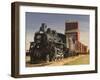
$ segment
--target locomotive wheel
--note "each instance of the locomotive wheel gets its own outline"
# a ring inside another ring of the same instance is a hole
[[[53,61],[57,61],[57,58],[55,57],[54,56]]]
[[[46,62],[49,62],[50,60],[50,55],[48,53],[46,56]]]

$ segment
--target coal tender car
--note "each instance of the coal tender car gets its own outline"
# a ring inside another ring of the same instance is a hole
[[[59,60],[64,58],[64,51],[65,43],[66,39],[65,41],[65,35],[60,33],[58,33],[54,30],[52,30],[49,28],[46,27],[48,26],[44,23],[42,23],[42,24],[39,31],[35,32],[34,41],[35,42],[31,42],[30,45],[29,54],[30,52],[31,63],[37,63],[41,62],[46,61],[46,62]]]

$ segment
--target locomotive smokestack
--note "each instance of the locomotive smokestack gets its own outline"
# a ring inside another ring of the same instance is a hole
[[[40,29],[40,31],[46,32],[47,27],[46,23],[42,23]]]

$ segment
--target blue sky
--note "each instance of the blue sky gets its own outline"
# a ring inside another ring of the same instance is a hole
[[[39,30],[39,29],[41,25],[41,23],[45,23],[47,24],[47,28],[48,27],[57,31],[57,32],[64,33],[65,29],[65,22],[68,21],[78,21],[79,25],[80,35],[80,40],[81,42],[89,47],[89,23],[90,23],[89,19],[89,15],[81,15],[67,14],[60,14],[46,13],[40,13],[26,12],[25,16],[26,18],[26,34],[25,38],[26,38],[25,44],[26,46],[26,50],[30,49],[29,48],[29,45],[32,40],[33,42],[34,33]]]

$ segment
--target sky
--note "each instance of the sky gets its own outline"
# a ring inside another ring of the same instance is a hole
[[[30,42],[34,41],[34,33],[39,30],[39,29],[41,25],[41,23],[45,23],[48,25],[46,26],[52,29],[52,30],[56,30],[57,32],[62,33],[64,34],[65,32],[65,22],[68,21],[77,21],[79,24],[80,38],[80,42],[88,46],[89,48],[89,25],[90,21],[89,19],[89,15],[85,15],[69,14],[63,14],[47,13],[37,13],[31,12],[27,12],[25,13],[26,23],[25,21],[26,25],[26,29],[25,36],[26,34],[25,39],[26,39],[25,43],[25,47],[27,51],[28,50],[30,45]]]

